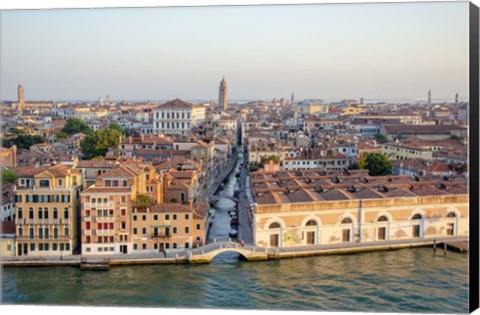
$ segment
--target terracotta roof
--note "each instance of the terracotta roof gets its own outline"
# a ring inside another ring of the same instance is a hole
[[[438,189],[435,187],[428,185],[419,185],[410,190],[417,195],[422,196],[428,196],[441,195],[445,195],[446,193],[445,191]]]
[[[280,197],[279,197],[277,193],[269,192],[254,197],[256,203],[261,204],[273,204],[282,203],[282,201]]]
[[[82,194],[89,193],[130,193],[132,192],[132,188],[130,187],[98,187],[92,186],[83,190]]]
[[[103,159],[99,160],[85,160],[81,161],[77,164],[76,168],[112,168],[115,166],[113,161]]]
[[[382,194],[389,198],[404,197],[413,197],[417,195],[407,189],[399,188],[393,188],[395,189],[390,189],[387,191],[386,192],[382,192]]]
[[[46,169],[47,167],[42,166],[38,167],[34,166],[25,166],[23,167],[13,168],[9,170],[13,172],[16,174],[18,178],[33,178],[35,175],[40,173]]]
[[[340,189],[333,188],[335,189],[330,189],[324,192],[320,193],[320,194],[324,199],[329,201],[336,200],[347,200],[351,199],[345,192]]]
[[[359,199],[375,199],[384,198],[384,196],[376,191],[372,189],[368,188],[358,189],[360,190],[353,192],[348,192],[356,198]]]
[[[99,178],[105,178],[120,177],[129,178],[134,177],[139,174],[137,171],[133,171],[132,169],[125,167],[121,166],[123,167],[118,167],[110,170],[100,175]]]
[[[193,212],[193,210],[188,205],[184,205],[180,203],[158,203],[160,204],[155,204],[151,206],[150,207],[150,211],[153,212],[165,213],[186,212]]]
[[[192,109],[194,105],[190,103],[183,101],[177,98],[173,100],[166,103],[162,104],[157,107],[159,109],[171,108],[176,109]]]

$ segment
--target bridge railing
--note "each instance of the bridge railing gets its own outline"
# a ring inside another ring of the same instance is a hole
[[[196,248],[187,250],[186,257],[196,256],[201,255],[207,254],[220,249],[241,249],[255,253],[275,253],[275,249],[265,248],[259,247],[252,245],[247,245],[236,242],[234,242],[230,239],[223,239],[219,240],[215,239],[213,243],[209,243],[201,247]]]

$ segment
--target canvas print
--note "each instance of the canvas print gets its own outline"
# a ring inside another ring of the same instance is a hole
[[[1,264],[1,303],[9,305],[54,305],[214,309],[454,313],[469,312],[469,245],[470,227],[469,186],[472,176],[469,163],[470,111],[469,86],[470,2],[423,2],[415,3],[321,4],[80,9],[8,10],[1,11],[1,161],[2,183],[0,256]]]

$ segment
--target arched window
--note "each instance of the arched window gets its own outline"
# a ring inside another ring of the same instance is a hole
[[[413,224],[412,227],[412,235],[414,238],[418,238],[421,237],[421,230],[420,223],[418,222],[414,222],[417,224]],[[423,219],[422,215],[418,214],[415,214],[412,218],[412,220],[419,220]]]
[[[353,221],[349,218],[346,218],[342,220],[341,223],[342,224],[351,224],[352,222]]]
[[[269,225],[269,229],[276,229],[280,228],[280,224],[276,222],[274,222]]]
[[[318,223],[314,220],[309,220],[306,224],[306,226],[316,226],[317,224]]]
[[[378,218],[377,221],[378,222],[387,222],[388,220],[389,219],[385,216],[382,216]]]
[[[456,218],[457,217],[455,213],[453,212],[449,212],[447,215],[447,217],[452,218]]]
[[[351,231],[352,229],[350,225],[349,227],[342,228],[342,242],[350,242],[351,240]],[[353,221],[349,218],[344,218],[341,222],[341,224],[351,224],[352,222]]]
[[[422,215],[418,214],[415,214],[412,218],[412,220],[418,220],[422,219]]]

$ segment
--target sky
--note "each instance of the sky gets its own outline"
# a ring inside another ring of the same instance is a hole
[[[428,90],[432,91],[432,99],[453,99],[458,91],[461,100],[468,98],[468,2],[341,4],[245,6],[225,7],[190,7],[30,10],[2,11],[0,35],[0,96],[2,100],[17,100],[17,84],[24,84],[26,100],[93,100],[110,95],[111,100],[166,100],[176,98],[187,100],[218,100],[219,81],[225,76],[230,100],[289,98],[293,91],[296,99],[321,98],[325,100],[356,99],[426,99]]]

